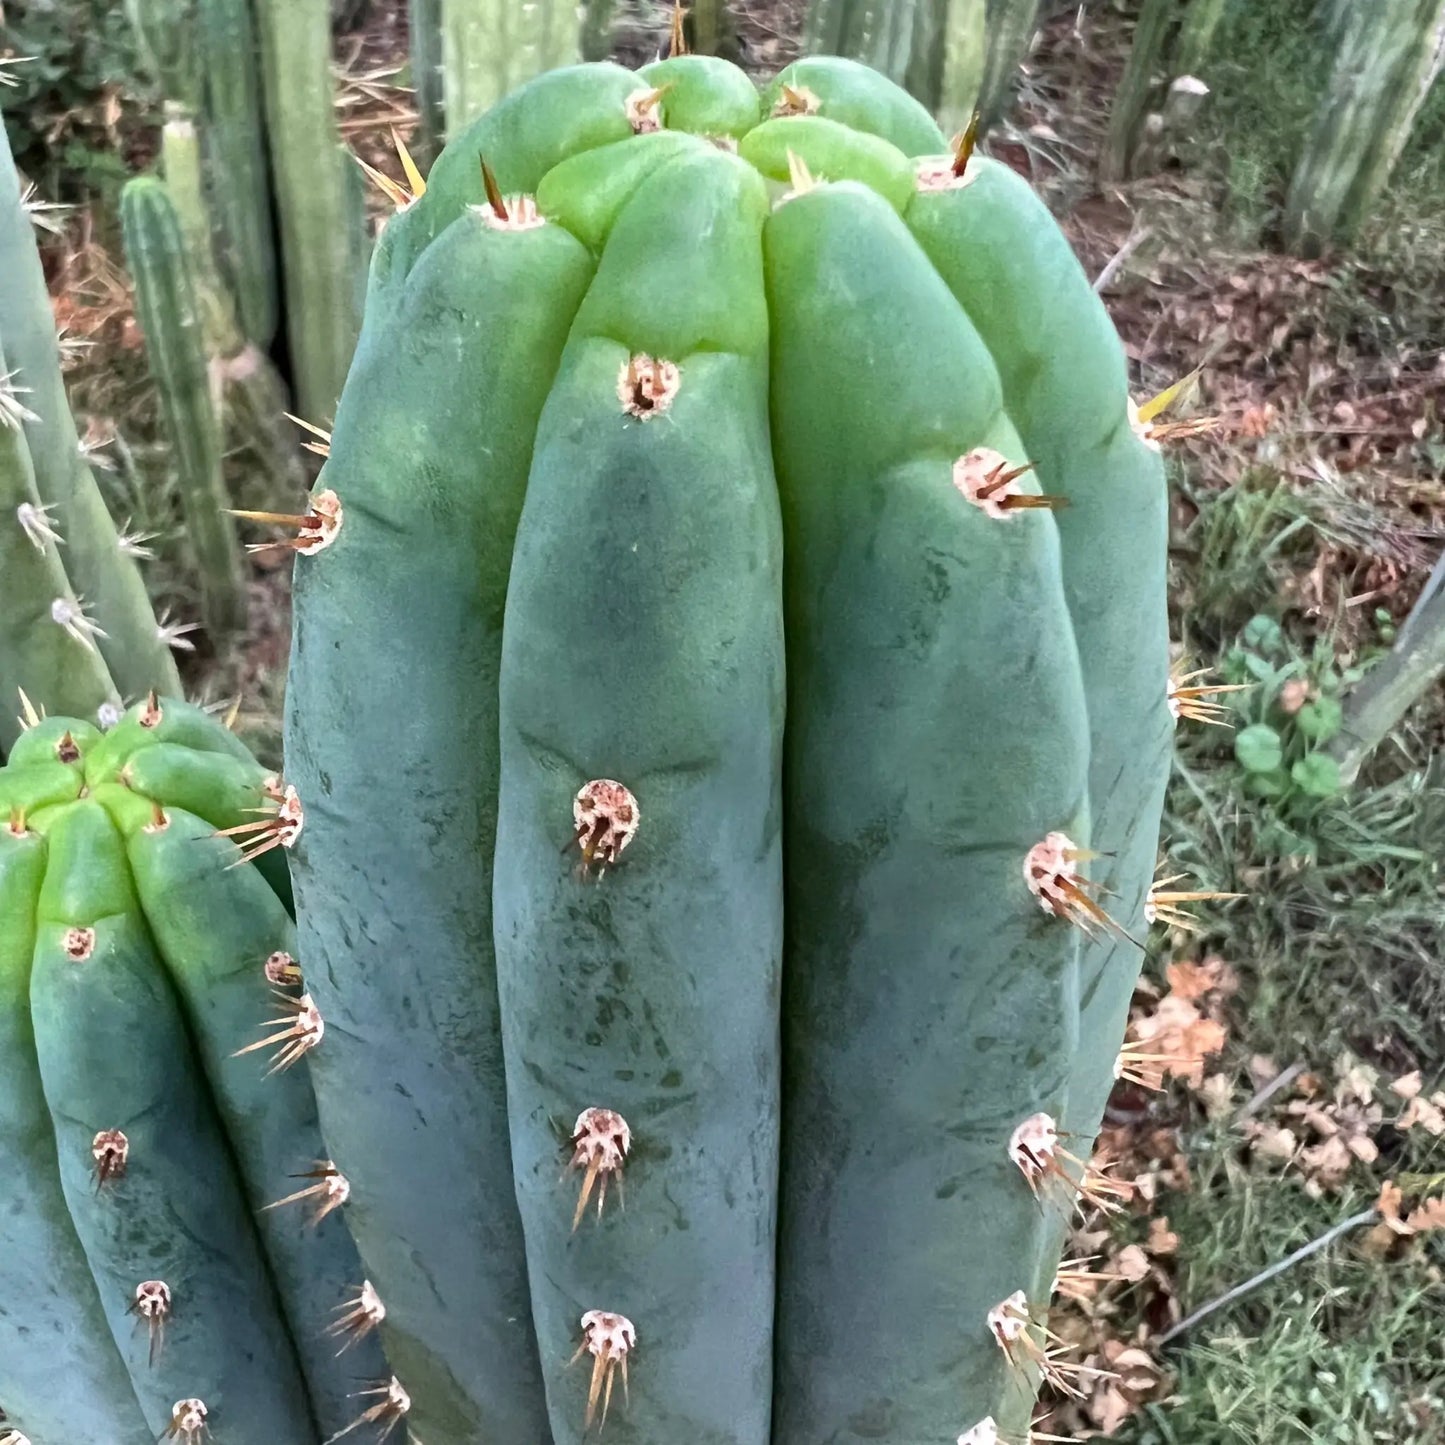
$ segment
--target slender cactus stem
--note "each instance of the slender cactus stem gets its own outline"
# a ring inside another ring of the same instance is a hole
[[[1393,648],[1345,698],[1343,727],[1329,749],[1339,766],[1343,782],[1352,783],[1366,758],[1445,671],[1445,553],[1441,554],[1417,603],[1400,630]]]

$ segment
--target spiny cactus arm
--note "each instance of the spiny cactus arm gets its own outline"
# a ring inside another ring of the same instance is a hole
[[[1092,871],[1108,891],[1110,912],[1125,933],[1141,939],[1147,928],[1143,910],[1155,861],[1173,729],[1167,703],[1168,649],[1166,594],[1167,492],[1158,445],[1142,440],[1133,429],[1121,343],[1065,239],[1025,180],[1000,164],[975,156],[960,183],[921,191],[908,215],[911,228],[994,353],[1007,401],[1044,490],[1068,501],[1058,516],[1066,596],[1081,650],[1091,735],[1090,789],[1093,847],[1105,855]],[[1081,1140],[1093,1137],[1102,1115],[1143,954],[1129,938],[1106,930],[1085,946],[1082,962],[1081,1056],[1066,1122]]]
[[[442,50],[443,93],[449,140],[508,93],[510,51],[509,22],[515,23],[518,9],[501,0],[439,0]]]
[[[667,131],[683,131],[717,140],[727,137],[739,139],[760,122],[760,99],[758,91],[743,71],[725,60],[701,55],[673,57],[644,67],[637,73],[644,84],[667,90],[661,101],[661,116]]]
[[[264,350],[275,337],[278,308],[278,278],[273,236],[273,213],[265,141],[258,38],[249,0],[199,0],[198,37],[205,89],[206,140],[211,172],[216,181],[209,194],[220,234],[220,262],[236,302],[239,319],[248,339]]]
[[[316,1440],[315,1431],[287,1335],[233,1167],[193,1060],[183,1021],[135,900],[122,836],[100,798],[119,812],[150,807],[120,788],[105,785],[52,821],[31,982],[32,1015],[43,1086],[54,1128],[66,1201],[100,1292],[102,1308],[152,1433],[190,1441],[176,1426],[176,1401],[198,1399],[237,1445]],[[96,1153],[118,1131],[125,1139],[125,1168],[97,1188]]]
[[[1176,46],[1176,74],[1197,76],[1211,58],[1217,33],[1228,7],[1228,0],[1187,0]]]
[[[360,1294],[365,1274],[339,1211],[318,1220],[326,1193],[281,1209],[269,1207],[317,1182],[303,1178],[327,1159],[305,1058],[278,1069],[277,1062],[323,1043],[294,968],[294,928],[282,904],[254,869],[242,866],[235,844],[212,841],[213,825],[171,804],[164,792],[149,795],[162,808],[147,825],[129,827],[127,847],[137,893],[153,938],[180,998],[267,1253],[321,1434],[329,1439],[356,1420],[358,1383],[388,1377],[372,1313],[347,1308]],[[139,796],[148,796],[140,779],[130,785]]]
[[[694,0],[689,19],[694,50],[702,57],[720,56],[735,61],[738,57],[738,39],[736,22],[732,12],[730,0]]]
[[[61,1187],[55,1140],[41,1087],[29,1009],[29,979],[35,935],[35,913],[45,868],[45,842],[37,833],[0,819],[0,1050],[5,1082],[0,1089],[0,1172],[5,1180],[5,1207],[0,1212],[0,1293],[7,1305],[0,1313],[0,1358],[4,1363],[4,1397],[8,1421],[36,1442],[65,1441],[73,1445],[153,1445],[121,1359],[107,1331],[97,1328],[101,1303],[83,1251],[71,1225]],[[80,780],[72,768],[73,790],[78,793]]]
[[[203,619],[208,632],[219,641],[245,625],[247,609],[241,553],[233,522],[226,512],[228,501],[221,469],[221,436],[210,383],[203,318],[179,219],[164,185],[150,176],[129,181],[122,192],[121,211],[126,258],[134,285],[136,314],[145,337],[148,362],[157,386],[179,482],[187,533],[199,573]]]
[[[320,486],[335,491],[346,508],[334,545],[298,560],[286,741],[289,774],[311,812],[294,854],[301,964],[330,1033],[311,1067],[329,1151],[353,1185],[348,1216],[369,1274],[388,1312],[382,1335],[394,1369],[413,1400],[412,1421],[421,1440],[544,1440],[547,1427],[512,1176],[491,936],[490,874],[497,792],[497,676],[508,569],[538,418],[593,265],[584,247],[558,225],[533,225],[531,207],[507,189],[508,223],[490,208],[465,211],[422,256],[388,308],[370,315]],[[369,923],[360,934],[332,906],[345,896]]]
[[[193,115],[200,109],[203,75],[197,43],[197,0],[125,0],[125,7],[144,66],[164,97],[183,106]]]
[[[62,380],[54,318],[29,218],[21,202],[19,181],[7,142],[0,142],[0,331],[13,384],[27,388],[22,400],[31,415],[22,421],[35,472],[36,489],[66,541],[65,562],[72,587],[107,634],[97,642],[121,696],[133,696],[151,687],[180,692],[179,678],[167,644],[159,635],[155,617],[134,559],[121,550],[116,530],[82,452]]]
[[[331,26],[328,0],[258,0],[267,130],[282,246],[285,314],[298,404],[301,414],[321,423],[333,416],[359,332],[359,279],[356,274],[343,166],[354,164],[342,152],[333,103]]]
[[[1178,0],[1147,0],[1138,16],[1126,66],[1110,108],[1109,123],[1101,149],[1098,165],[1100,178],[1106,182],[1121,182],[1131,175],[1141,136],[1141,130],[1150,98],[1155,92],[1178,8]]]
[[[788,1069],[781,1192],[778,1441],[841,1437],[860,1422],[902,1440],[951,1439],[985,1413],[1024,1434],[1034,1387],[1026,1355],[1014,1367],[989,1328],[989,1311],[1020,1289],[1041,1313],[1052,1273],[1050,1220],[1072,1201],[1042,1180],[1039,1199],[1009,1152],[1012,1132],[1035,1112],[1061,1113],[1077,1025],[1077,930],[1045,912],[1026,880],[1026,860],[1057,831],[1083,845],[1088,740],[1079,663],[1061,586],[1057,532],[1047,509],[1001,502],[1031,496],[1020,479],[973,499],[992,471],[984,446],[1016,466],[1027,459],[1003,410],[998,375],[975,331],[895,214],[876,196],[848,182],[801,194],[775,212],[766,233],[773,367],[772,407],[788,562],[788,938],[783,1023]],[[862,297],[888,297],[889,324],[880,331]],[[861,378],[851,358],[872,358]]]
[[[784,69],[764,91],[763,112],[775,116],[815,114],[884,139],[908,156],[934,154],[944,147],[944,137],[925,107],[902,89],[862,64],[841,57],[817,56],[798,61]]]
[[[12,746],[20,731],[20,691],[37,707],[55,713],[96,718],[102,704],[119,702],[117,692],[87,621],[95,623],[71,589],[58,544],[64,542],[51,511],[41,505],[28,448],[19,418],[10,423],[0,411],[0,577],[4,578],[4,607],[0,611],[0,757]],[[5,374],[4,356],[0,353],[0,378]]]
[[[602,1396],[625,1363],[609,1350],[604,1322],[578,1328],[583,1313],[620,1314],[636,1331],[627,1426],[640,1439],[761,1443],[768,1439],[778,1061],[775,1016],[781,925],[777,798],[782,699],[780,548],[767,435],[765,334],[760,238],[766,189],[745,162],[708,147],[657,170],[618,216],[541,422],[509,589],[501,673],[502,775],[494,896],[513,1153],[554,1440],[578,1443],[603,1409],[584,1373],[564,1368],[580,1344]],[[630,1127],[634,1164],[625,1168],[625,1211],[617,1209],[616,1170],[574,1151],[611,1150]],[[557,1189],[557,1166],[571,1155],[577,1166],[571,1191]],[[565,1133],[587,1109],[593,1124],[564,1152]]]

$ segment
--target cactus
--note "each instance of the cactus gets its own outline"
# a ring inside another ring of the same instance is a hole
[[[1040,0],[987,0],[987,50],[980,93],[979,108],[985,124],[992,124],[1002,117],[1011,103],[1017,72],[1029,53],[1038,22]]]
[[[1071,1378],[1041,1329],[1067,1215],[1079,1194],[1107,1202],[1119,1188],[1084,1163],[1119,1053],[1153,865],[1169,743],[1163,474],[1156,446],[1130,409],[1122,348],[1062,235],[1022,179],[945,141],[923,107],[877,73],[844,59],[799,61],[762,95],[725,62],[687,56],[642,69],[582,66],[538,78],[458,134],[383,231],[373,261],[365,325],[322,475],[289,543],[298,554],[286,755],[299,796],[320,802],[292,855],[302,956],[328,1036],[313,1065],[324,1134],[354,1187],[356,1242],[388,1314],[380,1327],[418,1439],[578,1441],[599,1426],[637,1443],[1022,1438],[1039,1377]]]
[[[4,450],[5,509],[0,515],[0,552],[5,558],[7,617],[0,667],[0,751],[11,741],[18,688],[24,687],[37,707],[85,706],[116,696],[131,698],[153,687],[178,691],[179,681],[165,636],[159,629],[133,554],[133,541],[118,534],[84,456],[64,391],[54,319],[38,252],[8,143],[0,138],[0,354],[0,445]],[[12,649],[26,633],[21,617],[33,618],[41,633],[27,663]],[[84,652],[76,631],[89,640],[111,680],[107,686]],[[10,591],[10,561],[33,580]],[[69,647],[48,630],[56,622],[69,627]],[[38,549],[50,558],[39,573],[27,548]],[[47,652],[55,660],[37,672],[29,670]],[[54,569],[62,557],[65,586]]]
[[[1409,138],[1416,118],[1445,61],[1445,0],[1380,0],[1373,6],[1355,6],[1341,12],[1339,46],[1331,82],[1321,100],[1314,128],[1291,182],[1283,224],[1285,244],[1302,255],[1316,256],[1333,240],[1350,242],[1364,223],[1389,180]]]
[[[947,134],[965,129],[978,103],[986,62],[985,0],[915,0],[909,4],[892,6],[855,0],[811,0],[804,26],[810,50],[841,55],[873,66],[897,81],[934,113]]]
[[[118,704],[115,685],[97,648],[93,627],[87,627],[84,606],[71,589],[59,548],[62,540],[36,490],[34,470],[22,425],[24,417],[18,395],[0,383],[0,564],[7,602],[0,620],[0,678],[4,696],[0,711],[0,756],[14,739],[17,720],[12,714],[22,694],[57,710],[96,719],[101,708]],[[0,352],[0,377],[5,375],[4,352]]]
[[[419,119],[419,133],[415,146],[419,159],[428,164],[433,160],[444,139],[445,131],[440,0],[411,0],[408,9],[411,77]]]
[[[933,4],[920,6],[914,41],[914,57],[905,80],[908,89],[934,113],[945,135],[954,135],[966,129],[978,105],[987,51],[986,0],[933,0]]]
[[[0,1094],[0,1164],[8,1183],[0,1219],[0,1343],[8,1424],[40,1445],[137,1445],[162,1437],[192,1445],[214,1436],[241,1445],[317,1445],[356,1418],[356,1394],[390,1379],[372,1332],[375,1312],[340,1213],[345,1184],[326,1168],[303,1055],[311,1041],[282,869],[272,867],[303,821],[284,789],[221,725],[194,707],[150,696],[104,734],[80,719],[49,718],[22,735],[0,775],[0,1038],[6,1068]],[[276,1059],[269,1069],[256,1037],[271,1010],[281,1018],[261,1036]]]
[[[536,0],[521,6],[506,0],[439,0],[445,113],[449,138],[502,97],[515,85],[549,69],[567,65],[579,58],[581,38],[576,0]]]
[[[221,471],[221,438],[212,393],[200,310],[180,221],[163,184],[151,177],[131,180],[123,190],[121,208],[126,259],[134,283],[136,311],[146,342],[151,371],[156,380],[177,471],[187,532],[200,574],[202,617],[209,633],[218,640],[245,626],[247,608],[241,554],[233,523],[226,514],[227,498]]]
[[[353,164],[342,151],[333,102],[330,8],[327,0],[258,0],[265,102],[271,166],[282,246],[284,307],[294,390],[301,413],[319,422],[333,416],[354,348],[359,327],[356,251],[344,168]]]
[[[245,337],[264,350],[272,344],[277,326],[277,263],[274,251],[272,209],[262,110],[259,46],[249,0],[200,0],[198,19],[199,50],[205,89],[206,147],[213,184],[209,191],[220,240],[220,260]]]
[[[868,65],[902,84],[914,55],[915,28],[918,23],[917,10],[929,8],[932,0],[902,0],[899,4],[885,0],[811,0],[805,20],[804,45],[811,52],[846,56]]]

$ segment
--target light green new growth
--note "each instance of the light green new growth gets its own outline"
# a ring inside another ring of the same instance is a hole
[[[284,789],[221,724],[193,706],[151,695],[103,733],[81,719],[52,717],[24,731],[0,772],[0,1173],[7,1183],[0,1225],[0,1340],[6,1425],[36,1445],[140,1445],[162,1439],[182,1445],[320,1445],[357,1422],[357,1396],[388,1376],[375,1336],[375,1312],[343,1220],[346,1184],[327,1168],[304,1058],[322,1039],[297,967],[285,869],[270,869],[305,823]]]

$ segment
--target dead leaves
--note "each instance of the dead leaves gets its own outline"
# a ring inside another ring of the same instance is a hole
[[[1361,1245],[1361,1252],[1367,1257],[1379,1260],[1400,1257],[1417,1236],[1445,1229],[1445,1193],[1420,1198],[1412,1207],[1407,1207],[1405,1191],[1394,1181],[1388,1180],[1382,1185],[1376,1205],[1380,1218],[1365,1237]],[[1437,1185],[1445,1184],[1445,1176],[1432,1181]]]
[[[1178,961],[1169,963],[1164,971],[1168,989],[1161,997],[1151,984],[1142,985],[1126,1038],[1128,1046],[1137,1056],[1156,1059],[1158,1079],[1178,1078],[1197,1091],[1205,1084],[1205,1061],[1222,1050],[1228,1035],[1222,1020],[1223,1003],[1238,989],[1238,977],[1222,958],[1210,957],[1200,962]]]

